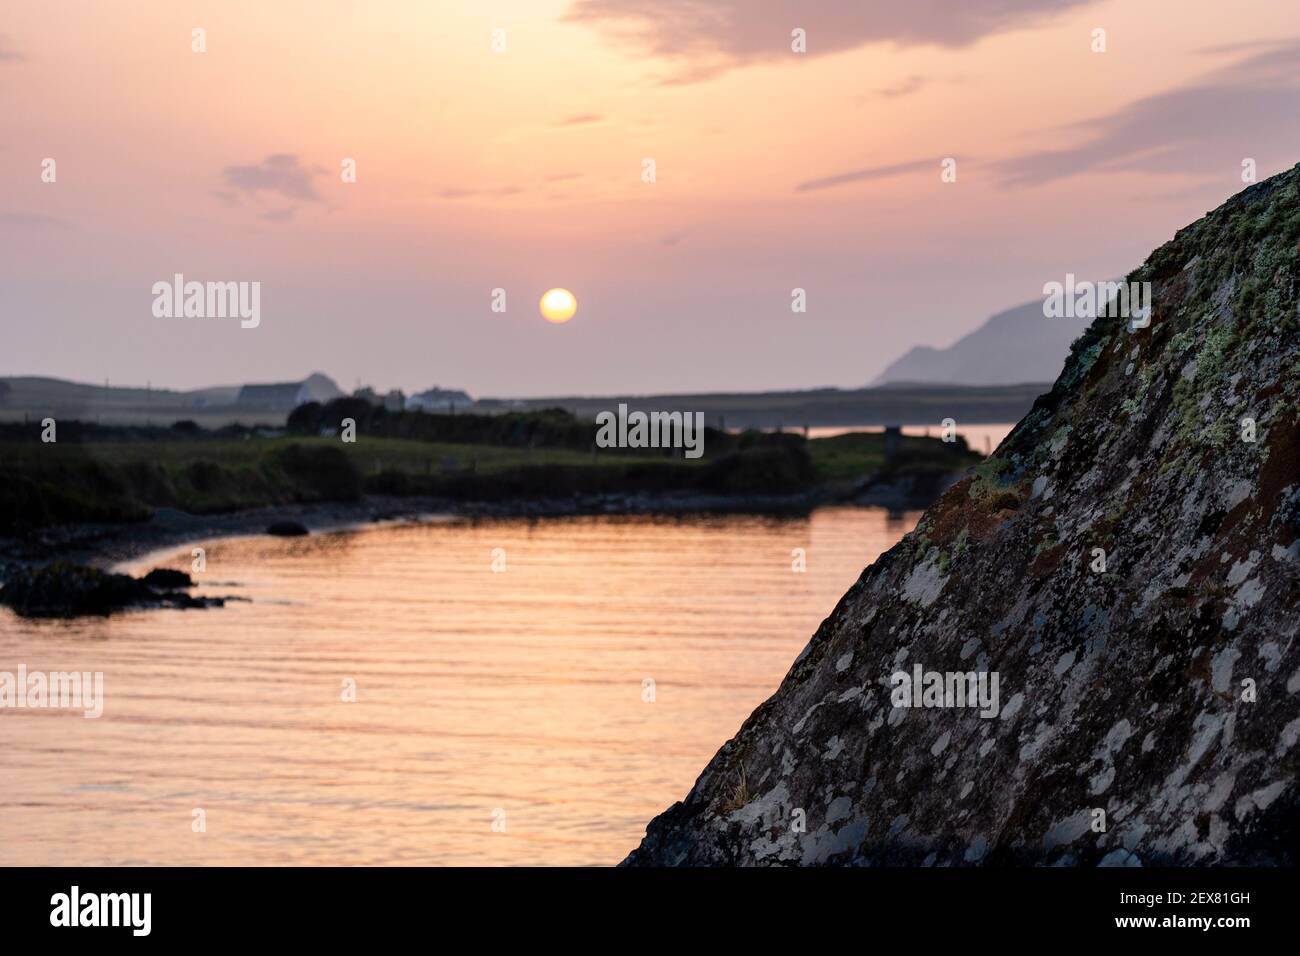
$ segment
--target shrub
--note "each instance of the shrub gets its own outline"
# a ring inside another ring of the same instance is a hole
[[[799,443],[765,443],[727,456],[705,467],[700,478],[700,487],[706,490],[734,494],[762,494],[769,495],[792,494],[807,490],[816,482],[812,459],[801,440]]]
[[[360,498],[362,485],[361,477],[346,454],[341,449],[325,446],[303,446],[296,443],[267,453],[263,459],[264,469],[274,474],[278,473],[285,480],[289,494],[297,501],[324,500],[346,501]]]

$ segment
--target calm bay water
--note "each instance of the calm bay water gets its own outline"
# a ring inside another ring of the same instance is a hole
[[[776,687],[798,652],[862,569],[912,527],[920,514],[891,517],[879,509],[828,508],[801,519],[726,517],[440,521],[372,527],[299,539],[241,538],[208,542],[203,592],[251,598],[209,611],[151,611],[72,623],[23,621],[0,608],[0,671],[104,671],[106,703],[99,720],[57,710],[0,709],[0,864],[614,864],[637,844],[650,817],[684,796],[709,758]],[[156,565],[189,569],[189,546],[127,566],[136,574]],[[807,549],[807,573],[790,569],[795,548]],[[490,569],[496,548],[505,549],[505,572]],[[205,833],[192,831],[195,808],[205,811]],[[356,681],[356,702],[341,700],[348,679]],[[642,701],[645,680],[654,680],[654,702]]]

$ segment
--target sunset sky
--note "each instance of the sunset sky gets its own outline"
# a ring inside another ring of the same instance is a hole
[[[520,0],[516,2],[53,0],[5,5],[0,22],[0,375],[50,375],[87,381],[181,387],[294,379],[320,369],[350,387],[459,387],[484,397],[863,385],[912,344],[946,345],[996,311],[1039,297],[1044,281],[1121,275],[1180,227],[1243,188],[1242,159],[1256,159],[1260,180],[1300,161],[1300,4],[1286,0],[1190,4],[1177,0],[968,0],[911,4],[887,0]],[[150,286],[178,272],[198,281],[260,281],[262,318],[256,330],[227,319],[155,319]],[[579,313],[564,326],[544,321],[537,300],[552,285],[575,291]],[[808,312],[790,312],[792,288],[807,289]],[[957,159],[957,182],[940,181],[942,158]],[[492,289],[506,289],[508,312],[490,311]],[[791,52],[792,29],[806,30],[807,53]],[[357,183],[340,180],[343,159],[356,159]],[[56,159],[57,182],[40,181],[44,158]],[[642,182],[642,159],[655,159],[657,182]],[[1092,53],[1094,28],[1106,30],[1106,53]],[[206,53],[191,51],[193,29],[206,31]],[[504,30],[505,51],[493,52],[493,29]]]

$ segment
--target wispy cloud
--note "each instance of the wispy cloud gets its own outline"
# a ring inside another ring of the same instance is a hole
[[[26,60],[26,56],[14,48],[10,37],[5,34],[0,34],[0,63],[14,63]]]
[[[1259,40],[1207,46],[1196,50],[1197,55],[1218,55],[1239,53],[1253,50],[1273,48],[1277,46],[1279,41],[1275,39],[1269,40]]]
[[[806,31],[808,56],[839,52],[879,41],[903,46],[934,45],[959,48],[989,35],[1034,26],[1068,9],[1085,6],[1094,0],[930,0],[924,2],[889,0],[731,0],[666,0],[654,4],[641,0],[575,0],[564,17],[567,21],[587,24],[649,56],[672,60],[678,70],[667,82],[686,83],[704,80],[739,65],[791,57],[791,29],[797,26]]]
[[[1004,184],[1015,187],[1035,186],[1091,172],[1141,171],[1155,175],[1179,174],[1212,176],[1239,169],[1243,158],[1293,160],[1300,147],[1300,126],[1293,122],[1279,122],[1279,118],[1300,116],[1300,40],[1286,40],[1260,48],[1259,44],[1239,45],[1237,49],[1259,51],[1183,87],[1139,99],[1111,113],[1043,134],[1073,144],[1063,148],[1038,150],[996,164]]]
[[[63,219],[41,214],[16,213],[0,212],[0,225],[31,228],[35,227],[70,228],[72,223]]]
[[[325,174],[325,170],[319,167],[304,167],[294,154],[275,154],[268,157],[259,164],[228,166],[222,172],[227,185],[236,192],[256,197],[263,193],[281,196],[287,199],[310,202],[323,201],[313,186],[313,178]]]
[[[876,95],[882,98],[891,99],[907,96],[917,92],[930,82],[924,77],[919,75],[911,75],[890,86],[877,90]]]
[[[553,125],[560,128],[598,124],[604,121],[605,117],[599,114],[581,114],[566,118],[557,122]]]
[[[314,186],[315,179],[326,174],[326,170],[318,166],[304,166],[294,154],[274,154],[255,164],[226,166],[222,172],[227,189],[213,190],[212,195],[227,207],[239,207],[241,197],[250,198],[260,210],[256,215],[263,221],[279,224],[291,222],[303,203],[325,202]],[[288,206],[276,201],[289,200]]]
[[[889,165],[871,167],[810,180],[798,184],[795,188],[796,192],[815,191],[857,182],[885,179],[923,171],[933,171],[937,178],[939,171],[939,160],[931,158]]]
[[[504,185],[496,187],[480,188],[448,187],[438,190],[437,195],[440,199],[452,200],[493,198],[507,197],[518,194],[524,191],[522,187],[515,185]]]

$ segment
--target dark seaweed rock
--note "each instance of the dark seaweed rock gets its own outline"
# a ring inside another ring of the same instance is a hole
[[[163,593],[156,604],[150,604],[145,606],[153,606],[168,607],[185,610],[198,610],[216,607],[224,607],[227,600],[236,600],[236,598],[208,597],[192,596],[181,591]]]
[[[141,580],[150,587],[159,590],[174,590],[193,587],[195,583],[188,574],[173,569],[155,568],[148,572]]]
[[[816,632],[781,684],[710,761],[685,799],[654,819],[627,864],[1159,865],[1294,864],[1300,860],[1300,373],[1300,166],[1241,193],[1157,250],[1129,279],[1153,283],[1150,326],[1133,329],[1121,317],[1097,319],[1074,344],[1060,376],[993,456],[931,506],[913,532],[868,568]],[[946,706],[909,707],[898,677],[927,672],[983,675],[989,693],[998,675],[997,703],[988,713],[936,694]]]
[[[110,614],[124,609],[168,607],[191,609],[224,606],[224,599],[195,597],[181,591],[159,590],[143,579],[64,562],[58,562],[44,566],[21,568],[10,573],[0,593],[0,603],[27,617],[73,617]]]
[[[266,533],[273,536],[292,537],[305,536],[309,534],[309,530],[299,522],[286,520],[274,522],[266,528]]]
[[[66,617],[103,614],[154,599],[154,591],[142,582],[128,575],[107,572],[94,568],[58,562],[42,567],[23,569],[11,576],[0,593],[0,601],[24,616],[39,617]]]

